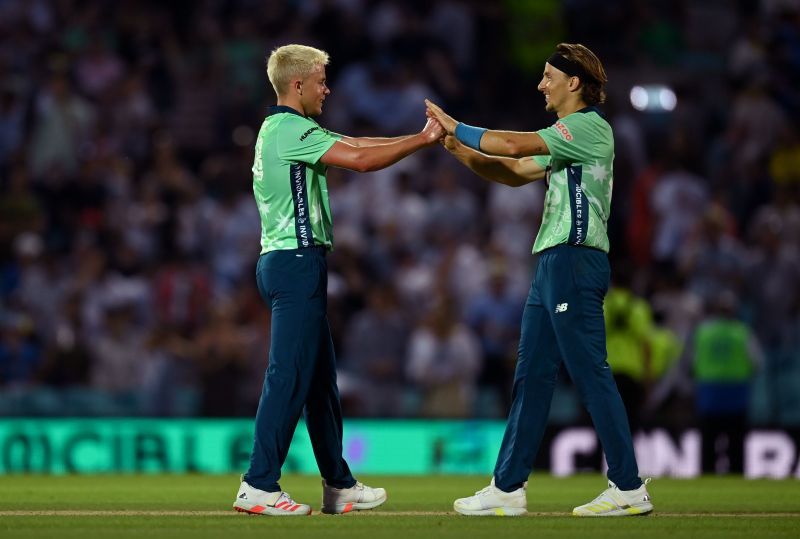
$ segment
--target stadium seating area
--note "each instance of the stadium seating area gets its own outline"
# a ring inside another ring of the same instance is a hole
[[[544,60],[561,40],[584,42],[604,61],[610,78],[606,110],[617,137],[613,213],[609,226],[615,285],[646,304],[647,331],[612,325],[649,356],[661,353],[662,369],[630,381],[644,392],[641,421],[681,425],[690,421],[692,335],[718,297],[734,297],[736,315],[750,325],[764,359],[754,378],[750,418],[754,425],[800,426],[800,130],[800,9],[792,2],[585,0],[531,2],[336,0],[186,2],[10,0],[0,3],[0,248],[0,416],[252,416],[267,363],[269,319],[252,279],[259,250],[259,221],[251,190],[252,145],[267,106],[275,101],[265,73],[265,56],[276,46],[292,42],[316,45],[332,54],[328,74],[332,91],[319,122],[332,130],[352,135],[388,136],[416,132],[425,123],[423,98],[432,98],[459,119],[477,125],[516,130],[539,130],[552,122],[536,89]],[[368,417],[502,417],[507,404],[520,317],[535,262],[530,253],[541,215],[544,185],[531,185],[515,190],[486,184],[436,147],[380,172],[329,171],[337,248],[330,257],[329,314],[341,369],[340,386],[347,415]],[[674,111],[639,112],[629,102],[632,85],[656,83],[673,88],[678,100]],[[583,417],[565,374],[554,407],[554,422],[581,421]],[[437,382],[431,384],[430,335],[437,348]]]

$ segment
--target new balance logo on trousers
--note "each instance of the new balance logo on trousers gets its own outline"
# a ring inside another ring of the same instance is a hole
[[[556,305],[554,313],[559,313],[566,312],[568,309],[568,303],[561,303]]]

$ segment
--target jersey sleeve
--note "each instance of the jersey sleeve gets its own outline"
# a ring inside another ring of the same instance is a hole
[[[279,158],[288,161],[302,162],[311,165],[316,164],[319,160],[341,136],[328,131],[309,119],[292,115],[284,119],[279,129],[279,135],[277,141],[277,152]]]
[[[598,134],[592,123],[590,114],[578,113],[573,113],[559,120],[549,127],[538,131],[537,132],[547,144],[551,158],[555,160],[570,162],[587,162],[596,153],[593,146],[599,142]]]
[[[536,155],[531,157],[536,164],[546,169],[550,165],[552,157],[549,155]]]

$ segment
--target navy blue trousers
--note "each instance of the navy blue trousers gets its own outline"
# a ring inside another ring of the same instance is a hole
[[[272,251],[261,256],[258,261],[256,275],[260,295],[271,308],[272,320],[269,361],[255,422],[255,439],[249,469],[244,478],[252,487],[271,492],[281,490],[278,482],[300,414],[304,412],[307,429],[320,472],[328,484],[338,488],[351,488],[355,481],[342,455],[342,415],[336,379],[336,360],[327,315],[327,264],[324,248],[317,247],[304,249]]]
[[[545,430],[554,389],[562,359],[590,415],[605,453],[609,468],[607,477],[624,490],[636,489],[641,485],[629,427],[624,406],[607,361],[603,304],[610,280],[610,269],[607,255],[601,251],[584,247],[562,245],[542,251],[524,311],[518,355],[512,394],[512,403],[504,436],[494,472],[495,485],[508,493],[518,488],[528,479]]]

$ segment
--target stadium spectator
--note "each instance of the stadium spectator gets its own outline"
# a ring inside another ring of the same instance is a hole
[[[28,166],[34,178],[47,184],[55,182],[60,175],[73,175],[79,170],[82,145],[86,143],[90,135],[92,126],[96,119],[96,112],[89,103],[72,89],[68,76],[64,73],[56,72],[51,77],[46,87],[38,96],[35,103],[34,119],[28,151]]]
[[[83,326],[83,321],[81,311],[82,299],[81,294],[76,292],[69,295],[57,315],[52,333],[46,343],[45,358],[38,375],[41,381],[51,386],[59,388],[85,388],[89,385],[90,357],[90,348]]]
[[[705,213],[696,225],[696,228],[683,244],[678,258],[679,268],[686,278],[688,290],[706,302],[719,295],[726,290],[732,291],[738,294],[744,283],[746,259],[745,250],[735,235],[735,224],[732,216],[719,201],[713,201],[707,206]]]
[[[649,297],[655,318],[659,320],[664,327],[674,333],[682,344],[687,343],[690,336],[703,314],[703,303],[701,299],[689,290],[684,283],[684,277],[671,264],[661,264],[653,267]]]
[[[408,378],[413,381],[421,394],[420,415],[424,417],[468,417],[472,415],[475,395],[475,385],[482,359],[480,344],[475,334],[465,325],[459,322],[456,316],[453,299],[443,296],[434,301],[433,305],[424,320],[412,331],[409,341],[406,368]]]
[[[403,413],[403,401],[405,384],[404,365],[410,332],[409,321],[400,308],[395,290],[390,282],[379,282],[368,287],[366,306],[352,317],[345,332],[342,365],[346,376],[353,379],[350,391],[341,389],[346,408],[357,411],[359,415],[386,417],[395,417]]]
[[[702,465],[704,473],[743,473],[744,435],[750,401],[750,384],[756,371],[763,362],[763,354],[754,333],[742,322],[736,318],[737,304],[736,295],[730,291],[724,291],[711,303],[708,318],[700,323],[694,335],[691,352],[693,376],[697,386],[695,395],[696,409],[702,432]]]
[[[84,94],[96,100],[101,100],[124,75],[124,67],[122,62],[113,51],[109,49],[101,35],[94,35],[76,62],[75,71],[76,80],[79,88]]]
[[[608,363],[611,368],[616,385],[624,402],[631,431],[636,432],[640,427],[641,412],[646,398],[646,393],[654,378],[650,340],[654,327],[651,307],[645,300],[632,294],[630,290],[623,287],[612,287],[605,298],[604,309]]]
[[[477,221],[477,201],[474,195],[467,189],[459,184],[458,178],[459,170],[451,163],[447,161],[441,161],[434,172],[435,181],[433,190],[429,196],[431,218],[428,225],[437,233],[441,233],[451,236],[468,236],[475,228]]]
[[[680,249],[702,216],[708,199],[708,191],[703,179],[685,168],[680,162],[684,157],[679,154],[676,158],[678,162],[672,162],[672,166],[664,171],[658,178],[651,192],[651,205],[655,222],[652,247],[654,260],[658,262],[676,262]]]
[[[470,328],[477,334],[481,344],[483,359],[478,382],[479,388],[491,390],[494,398],[501,406],[501,413],[506,413],[510,405],[510,383],[513,377],[515,354],[519,339],[519,321],[523,311],[518,297],[510,293],[507,262],[500,259],[490,261],[488,285],[467,305],[465,319]]]
[[[382,213],[386,222],[391,224],[396,230],[398,243],[397,248],[403,248],[411,250],[420,250],[424,248],[426,233],[430,226],[432,215],[432,209],[431,200],[427,197],[415,190],[412,184],[414,171],[398,174],[395,191],[392,196],[392,201],[385,206]]]
[[[22,93],[18,87],[20,83],[12,78],[4,78],[4,83],[0,88],[0,171],[6,171],[14,156],[20,151],[25,133],[24,124],[25,108],[21,94]]]
[[[121,295],[116,297],[108,297],[101,308],[101,325],[89,343],[91,362],[90,374],[93,386],[113,394],[125,395],[132,394],[142,386],[149,358],[144,352],[149,334],[147,330],[137,323],[135,302],[130,298]]]
[[[232,300],[218,301],[210,311],[210,315],[192,351],[201,388],[201,412],[204,416],[219,417],[232,417],[244,415],[246,402],[244,396],[238,390],[244,383],[248,370],[248,361],[257,342],[257,333],[260,329],[242,323],[241,315],[238,311],[239,305]]]
[[[35,383],[38,371],[41,367],[43,359],[42,347],[33,332],[34,328],[31,317],[22,312],[6,311],[0,322],[0,387],[25,386]]]
[[[492,183],[488,186],[487,207],[491,221],[490,226],[491,244],[498,249],[511,261],[515,261],[517,268],[521,265],[527,266],[528,262],[527,257],[522,257],[519,253],[526,253],[530,245],[529,239],[515,232],[522,229],[526,230],[538,227],[541,222],[544,196],[545,191],[542,185],[534,184],[514,190],[505,189],[502,185]],[[515,290],[520,290],[523,297],[527,292],[530,280],[527,267],[523,276],[515,276],[512,270],[512,280],[521,281],[513,284]]]
[[[793,344],[796,339],[797,308],[800,303],[800,253],[795,232],[800,221],[800,207],[784,198],[780,203],[762,207],[753,219],[748,232],[750,243],[746,272],[745,305],[750,311],[750,326],[755,332],[765,356],[764,366],[759,378],[760,383],[753,387],[754,401],[758,396],[763,404],[757,418],[763,423],[786,422],[785,418],[792,414],[793,406],[797,393],[797,376],[792,374],[800,364],[800,356]]]

